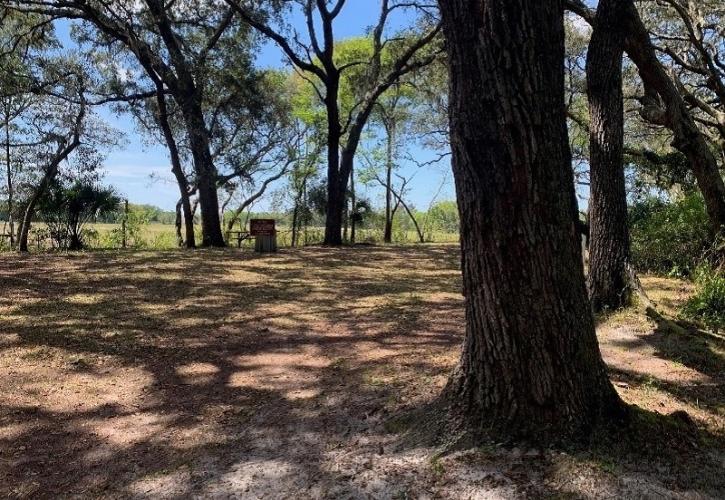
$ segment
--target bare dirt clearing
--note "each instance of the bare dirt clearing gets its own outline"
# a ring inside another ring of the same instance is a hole
[[[456,361],[464,325],[457,246],[425,246],[404,248],[303,249],[266,257],[232,251],[0,256],[0,497],[93,496],[167,498],[188,496],[262,498],[498,498],[554,496],[716,497],[725,495],[723,444],[725,433],[725,344],[719,338],[695,332],[683,339],[631,311],[618,312],[599,325],[601,348],[623,399],[652,412],[687,411],[705,435],[701,454],[643,464],[634,457],[606,458],[596,454],[493,448],[464,451],[438,458],[435,449],[406,446],[400,438],[410,425],[404,415],[436,398]],[[661,307],[672,310],[691,293],[686,283],[647,277],[644,284]]]

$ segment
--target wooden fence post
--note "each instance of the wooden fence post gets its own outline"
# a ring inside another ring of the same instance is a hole
[[[124,202],[124,214],[122,218],[122,248],[126,250],[127,244],[127,222],[129,211],[129,203],[127,198]]]

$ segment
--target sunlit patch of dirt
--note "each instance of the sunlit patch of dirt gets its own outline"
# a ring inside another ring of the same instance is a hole
[[[626,402],[661,413],[684,411],[716,436],[725,437],[725,343],[709,333],[700,331],[692,326],[683,325],[682,331],[672,331],[668,325],[660,324],[633,308],[612,315],[599,325],[598,334],[602,353],[610,368],[616,388]],[[682,280],[652,276],[644,276],[641,281],[646,288],[648,295],[660,311],[675,319],[680,309],[694,291],[692,284]]]
[[[470,450],[439,457],[435,448],[404,446],[401,436],[417,424],[408,416],[437,398],[458,358],[464,327],[458,248],[452,244],[408,247],[306,248],[264,257],[238,250],[0,256],[0,497],[67,496],[85,497],[404,498],[624,497],[718,495],[724,482],[698,469],[699,479],[668,469],[634,470],[631,464],[548,451],[495,447]],[[677,338],[632,309],[610,315],[598,326],[602,349],[618,391],[626,401],[653,412],[687,411],[716,444],[723,436],[723,346],[708,337]],[[673,315],[692,290],[686,282],[646,276],[643,282],[665,313]]]

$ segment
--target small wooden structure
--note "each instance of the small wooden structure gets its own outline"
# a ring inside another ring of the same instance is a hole
[[[237,248],[241,248],[242,242],[248,239],[250,239],[251,235],[248,231],[227,231],[227,240],[230,242],[236,239]]]
[[[249,234],[255,237],[255,251],[261,253],[271,253],[277,251],[277,236],[275,223],[275,219],[250,219],[250,229]]]

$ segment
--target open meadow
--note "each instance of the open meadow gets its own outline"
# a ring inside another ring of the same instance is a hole
[[[721,336],[690,329],[683,335],[651,321],[634,307],[601,319],[597,328],[601,349],[618,392],[627,403],[635,404],[657,434],[650,448],[630,436],[610,436],[607,447],[565,451],[493,444],[441,454],[438,445],[417,438],[419,410],[434,402],[458,359],[465,326],[458,247],[452,244],[402,247],[304,248],[264,256],[234,249],[187,252],[95,252],[75,254],[0,254],[0,497],[97,497],[176,498],[192,496],[258,498],[449,498],[578,497],[716,498],[725,496],[725,342]],[[673,315],[693,288],[680,280],[644,277],[644,285],[662,310]]]
[[[173,250],[179,248],[175,226],[170,224],[148,223],[139,226],[137,230],[127,234],[127,248],[139,250]],[[122,225],[117,223],[91,223],[86,225],[84,229],[86,250],[113,250],[122,248]],[[29,250],[34,252],[57,249],[57,245],[48,237],[45,224],[35,223],[31,232]],[[307,227],[300,231],[299,246],[313,245],[322,243],[324,236],[324,227]],[[439,230],[426,230],[425,236],[428,243],[458,243],[459,233]],[[381,228],[358,228],[357,233],[358,243],[374,244],[382,242],[383,234]],[[399,244],[414,243],[418,241],[418,234],[412,230],[398,230],[395,234],[395,242]],[[280,247],[291,247],[292,232],[290,227],[278,226],[277,240]],[[240,228],[235,227],[234,232],[226,235],[230,246],[236,247],[238,243],[235,238]],[[0,251],[9,251],[7,238],[4,240],[0,239]],[[253,248],[253,239],[247,239],[242,242],[242,248]],[[197,239],[201,239],[201,225],[196,225]]]

